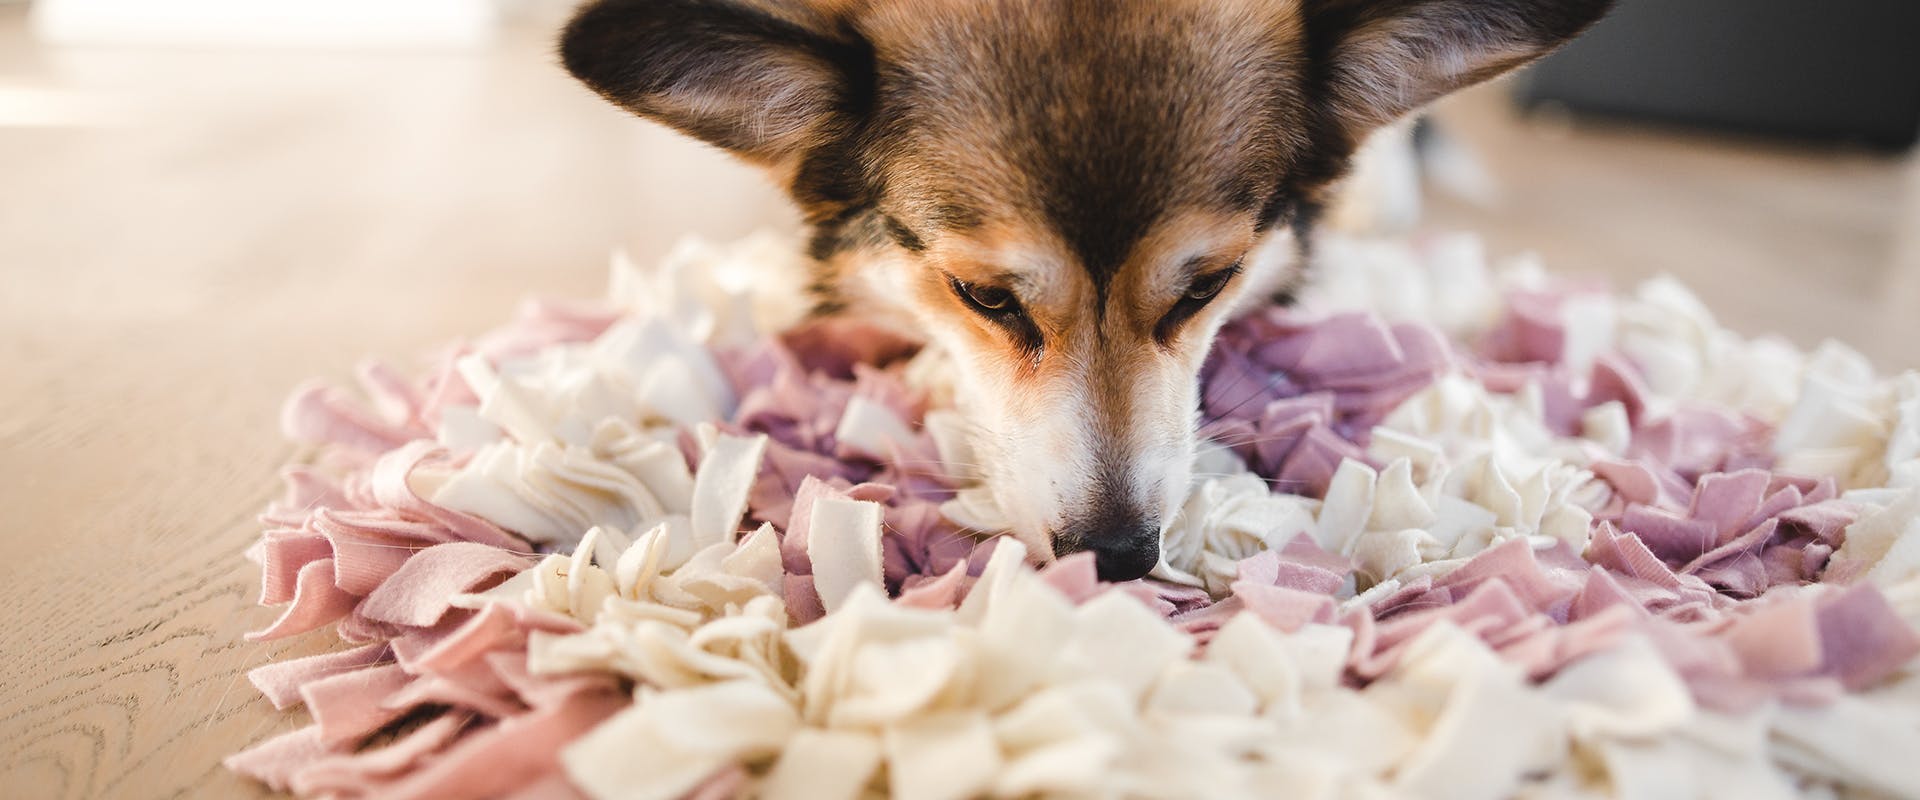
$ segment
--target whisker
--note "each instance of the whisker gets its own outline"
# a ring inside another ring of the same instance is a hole
[[[1267,442],[1299,437],[1305,435],[1299,431],[1290,433],[1276,434],[1265,436],[1250,436],[1242,439],[1231,441],[1224,439],[1216,439],[1210,440],[1217,444],[1230,448],[1234,448]]]
[[[1263,398],[1268,391],[1270,391],[1289,378],[1285,372],[1276,372],[1262,389],[1251,394],[1231,408],[1220,414],[1214,415],[1214,419],[1223,419],[1229,417],[1253,401]]]
[[[1235,477],[1239,475],[1248,475],[1257,478],[1266,483],[1277,487],[1284,486],[1305,486],[1307,482],[1296,479],[1286,479],[1270,478],[1251,472],[1245,473],[1195,473],[1193,477],[1198,478],[1224,478]]]
[[[1252,374],[1251,370],[1239,370],[1233,377],[1227,385],[1219,390],[1222,393],[1229,392],[1245,381],[1248,376]],[[1208,387],[1202,386],[1203,394]]]
[[[896,466],[918,465],[923,466],[947,466],[966,467],[976,469],[981,469],[982,465],[968,462],[948,461],[936,459],[907,459],[895,461],[885,462]]]
[[[361,547],[420,551],[445,542],[438,542],[423,544],[418,546],[401,544],[385,544],[362,542],[355,542],[354,547]],[[522,556],[537,558],[553,554],[534,551],[526,551],[507,548],[493,548],[499,551]]]

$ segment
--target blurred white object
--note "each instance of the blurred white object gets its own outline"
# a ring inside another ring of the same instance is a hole
[[[1421,212],[1420,163],[1413,135],[1414,121],[1410,118],[1374,132],[1354,155],[1351,171],[1339,189],[1334,203],[1328,211],[1326,222],[1334,229],[1355,234],[1385,234],[1403,231],[1417,223]]]
[[[1422,172],[1432,187],[1456,198],[1483,208],[1495,207],[1501,200],[1500,185],[1476,151],[1452,133],[1443,123],[1429,122],[1421,135],[1416,133],[1414,145],[1421,163]]]
[[[490,41],[499,18],[491,0],[41,0],[32,6],[32,29],[42,40],[58,44],[165,45],[264,47],[458,48],[477,46]]]
[[[1331,228],[1356,235],[1393,235],[1408,232],[1418,224],[1422,215],[1423,193],[1427,186],[1469,203],[1488,208],[1499,201],[1499,186],[1475,152],[1425,117],[1413,117],[1374,132],[1355,154],[1351,171],[1338,190],[1326,220]]]

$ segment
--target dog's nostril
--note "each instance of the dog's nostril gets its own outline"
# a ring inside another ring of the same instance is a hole
[[[1056,557],[1079,552],[1093,552],[1098,576],[1103,581],[1114,582],[1134,580],[1145,576],[1158,564],[1161,534],[1159,524],[1143,520],[1132,520],[1120,523],[1102,520],[1065,526],[1052,537]]]

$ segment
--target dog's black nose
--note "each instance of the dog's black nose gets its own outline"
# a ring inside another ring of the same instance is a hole
[[[1161,531],[1158,523],[1138,515],[1119,513],[1105,513],[1064,526],[1053,535],[1052,544],[1056,557],[1062,557],[1079,552],[1093,552],[1098,576],[1103,581],[1115,582],[1132,580],[1144,577],[1158,564],[1160,553]]]

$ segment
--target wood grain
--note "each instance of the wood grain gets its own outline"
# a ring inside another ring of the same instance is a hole
[[[0,796],[26,798],[230,796],[262,793],[218,766],[222,756],[305,721],[303,712],[276,712],[245,682],[244,671],[273,659],[329,648],[331,633],[260,645],[241,639],[274,617],[255,605],[258,571],[240,556],[259,532],[253,516],[277,490],[276,468],[297,454],[277,433],[278,405],[295,383],[314,374],[342,381],[365,353],[411,367],[426,349],[505,321],[524,294],[597,295],[614,245],[651,261],[687,230],[722,239],[790,221],[757,176],[700,147],[629,120],[572,85],[552,64],[541,33],[523,30],[488,53],[423,55],[296,54],[40,49],[25,37],[17,9],[0,10],[0,94],[25,87],[85,108],[105,124],[20,125],[0,100],[0,510],[0,599],[11,611],[0,622]]]
[[[705,149],[622,117],[571,85],[552,64],[542,29],[521,28],[487,51],[435,55],[43,49],[26,38],[19,8],[0,8],[0,512],[0,703],[0,796],[31,798],[242,796],[262,791],[219,768],[220,757],[305,720],[302,712],[276,712],[245,683],[243,671],[276,658],[328,649],[330,633],[260,646],[240,638],[273,617],[254,605],[257,571],[240,556],[258,531],[252,517],[276,489],[275,468],[298,454],[276,432],[278,403],[296,382],[313,374],[341,380],[364,353],[409,366],[424,349],[502,321],[524,294],[592,295],[601,289],[607,250],[621,244],[648,261],[689,230],[722,239],[792,219],[757,177]],[[1554,264],[1632,278],[1663,269],[1681,274],[1743,330],[1783,329],[1805,342],[1826,331],[1908,330],[1920,301],[1920,265],[1898,270],[1896,252],[1914,245],[1913,181],[1897,161],[1605,129],[1558,130],[1512,119],[1486,94],[1448,113],[1468,138],[1484,142],[1509,194],[1501,209],[1436,206],[1437,224],[1488,230],[1495,254],[1536,247]],[[1869,350],[1906,366],[1920,361],[1902,342]]]

